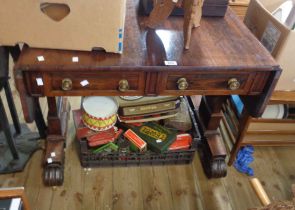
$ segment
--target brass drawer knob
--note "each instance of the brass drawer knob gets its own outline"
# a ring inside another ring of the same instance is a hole
[[[63,90],[67,91],[72,89],[72,80],[68,78],[66,78],[62,80],[62,90]]]
[[[228,84],[228,88],[231,90],[235,90],[239,89],[240,85],[240,82],[235,78],[231,78],[230,80],[229,78]]]
[[[127,80],[123,79],[119,81],[119,89],[118,87],[119,91],[124,92],[129,90],[129,84]]]
[[[181,78],[179,79],[178,79],[177,83],[179,91],[180,90],[186,90],[188,87],[188,83],[186,79],[187,78]]]

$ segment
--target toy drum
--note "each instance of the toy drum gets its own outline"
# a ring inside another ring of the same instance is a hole
[[[100,96],[102,97],[85,97],[82,104],[82,112],[83,110],[82,119],[83,123],[89,128],[96,131],[102,131],[107,130],[114,126],[116,122],[117,118],[117,114],[118,106],[117,102],[114,98],[110,97],[106,97]]]

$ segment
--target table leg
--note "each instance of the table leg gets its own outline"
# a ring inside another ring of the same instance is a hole
[[[47,127],[43,117],[42,110],[40,105],[39,98],[35,97],[33,98],[34,110],[34,118],[39,134],[41,139],[42,139],[46,138],[47,134]]]
[[[222,118],[221,108],[227,97],[225,96],[204,96],[201,102],[199,111],[201,119],[202,119],[204,132],[205,140],[201,141],[199,152],[201,159],[203,167],[208,178],[218,178],[226,176],[227,170],[225,161],[226,155],[226,150],[224,145],[220,138],[220,135],[217,129],[218,129],[220,121]]]
[[[46,140],[46,150],[44,160],[44,169],[43,180],[46,186],[57,186],[63,184],[64,175],[64,157],[65,159],[64,151],[66,132],[63,131],[63,125],[67,124],[68,117],[60,117],[65,115],[61,114],[67,112],[68,112],[68,106],[61,105],[57,105],[55,97],[47,97],[49,111],[48,112],[48,134]],[[67,103],[67,100],[59,100],[60,103]]]

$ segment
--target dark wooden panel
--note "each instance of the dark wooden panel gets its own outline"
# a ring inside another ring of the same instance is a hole
[[[43,76],[41,72],[30,72],[27,74],[25,74],[25,78],[26,86],[30,94],[31,95],[36,96],[40,96],[44,94],[44,80]],[[37,79],[40,79],[43,84],[43,85],[37,83]]]
[[[260,117],[263,113],[270,99],[271,95],[274,90],[276,84],[280,76],[282,70],[279,68],[275,71],[271,72],[263,89],[263,93],[259,95],[252,96],[242,97],[241,98],[250,116],[255,117]]]
[[[251,92],[254,93],[261,93],[263,90],[268,79],[269,79],[270,73],[268,72],[257,72],[253,82],[253,84],[251,88]]]
[[[189,95],[194,94],[219,95],[238,94],[247,94],[249,91],[251,83],[252,85],[252,80],[255,75],[247,72],[243,73],[231,72],[229,75],[224,72],[212,71],[204,71],[202,72],[188,72],[178,73],[174,72],[165,74],[162,80],[161,84],[160,94],[175,94],[176,91],[180,93]],[[230,90],[228,86],[228,82],[231,78],[235,78],[240,82],[240,87],[236,90]],[[181,78],[186,78],[188,84],[188,88],[183,91],[178,90],[178,86],[177,81]]]
[[[151,72],[147,73],[146,79],[146,83],[145,94],[148,95],[155,95],[157,94],[158,80],[159,79],[158,74],[157,72]]]
[[[106,95],[131,94],[144,95],[145,79],[144,72],[100,72],[92,72],[82,71],[80,72],[54,72],[45,74],[46,87],[46,91],[45,95],[49,96],[58,95],[69,95],[73,96],[88,95]],[[123,79],[127,80],[129,85],[129,90],[123,93],[118,90],[120,80],[124,80]],[[65,78],[72,80],[72,89],[67,91],[62,89],[62,82]],[[80,83],[87,80],[88,84],[84,86]]]

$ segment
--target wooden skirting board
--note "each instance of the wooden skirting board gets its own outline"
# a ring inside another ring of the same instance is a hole
[[[295,91],[274,91],[271,97],[270,102],[272,104],[295,104]]]

